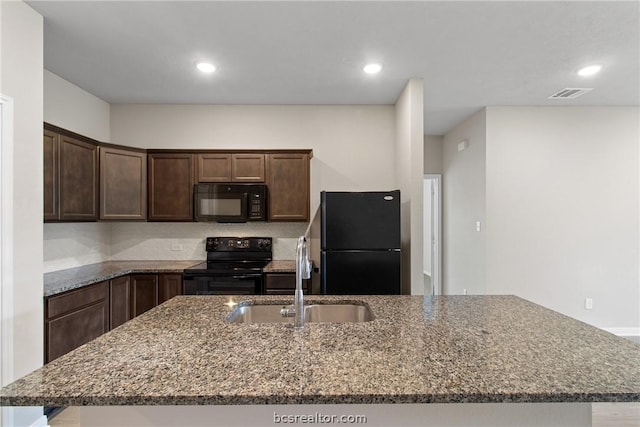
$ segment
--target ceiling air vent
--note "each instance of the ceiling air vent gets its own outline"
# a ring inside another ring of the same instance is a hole
[[[574,99],[594,89],[592,88],[565,88],[561,90],[548,97],[548,99]]]

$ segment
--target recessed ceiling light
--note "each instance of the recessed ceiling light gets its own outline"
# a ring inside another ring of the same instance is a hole
[[[598,73],[602,68],[602,65],[598,64],[596,64],[592,65],[586,66],[578,70],[578,75],[585,77],[594,75]]]
[[[215,71],[217,69],[216,68],[213,64],[205,62],[201,62],[196,65],[199,70],[206,73],[211,73]]]
[[[368,74],[375,74],[381,71],[382,67],[382,65],[377,63],[372,63],[368,64],[363,67],[363,71]]]

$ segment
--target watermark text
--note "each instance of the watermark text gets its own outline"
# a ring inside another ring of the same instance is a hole
[[[367,417],[364,415],[347,415],[325,414],[317,412],[313,414],[279,414],[274,412],[274,419],[273,417],[274,424],[367,424]]]

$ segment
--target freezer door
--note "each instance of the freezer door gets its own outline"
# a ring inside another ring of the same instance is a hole
[[[321,251],[321,273],[322,293],[332,295],[360,295],[401,294],[401,251]]]
[[[321,244],[323,250],[340,250],[351,249],[358,250],[399,249],[401,244],[400,227],[400,190],[385,192],[321,192]]]

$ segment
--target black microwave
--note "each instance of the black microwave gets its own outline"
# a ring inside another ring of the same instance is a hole
[[[250,221],[266,221],[266,208],[267,188],[266,184],[249,184],[218,183],[214,184],[196,184],[194,191],[194,215],[196,221],[205,222],[234,222],[238,223]]]

